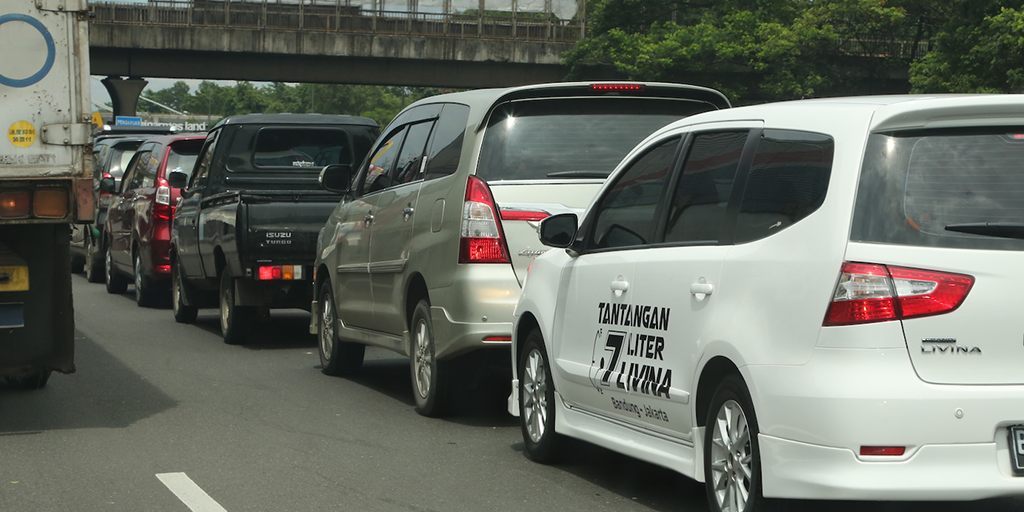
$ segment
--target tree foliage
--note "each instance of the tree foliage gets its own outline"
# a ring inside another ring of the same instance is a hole
[[[317,113],[350,115],[366,117],[376,120],[381,126],[386,125],[400,110],[412,102],[424,97],[445,92],[437,89],[350,85],[316,84],[303,84],[293,85],[278,83],[257,86],[249,82],[239,82],[233,86],[222,86],[210,81],[202,81],[193,93],[185,82],[180,81],[168,88],[155,91],[144,91],[142,96],[178,111],[183,111],[195,115],[216,118],[249,113]],[[141,100],[137,109],[142,112],[166,112],[162,106]]]
[[[1014,10],[1006,0],[728,0],[591,0],[588,4],[588,36],[563,56],[573,79],[586,79],[608,76],[609,69],[626,79],[691,83],[721,89],[738,104],[805,97],[908,91],[911,83],[918,91],[1017,91],[1024,85],[1024,18],[1019,3]],[[934,50],[922,59],[921,49],[930,41]]]

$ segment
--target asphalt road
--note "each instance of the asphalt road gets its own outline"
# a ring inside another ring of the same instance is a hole
[[[362,373],[352,378],[331,378],[320,373],[314,338],[307,334],[308,316],[304,311],[277,313],[258,327],[249,345],[231,346],[222,343],[215,310],[202,310],[196,325],[175,324],[169,309],[136,308],[132,294],[108,295],[103,288],[74,275],[78,371],[70,375],[55,374],[42,391],[19,391],[0,383],[0,511],[129,511],[208,512],[337,510],[342,511],[707,511],[703,486],[677,474],[583,443],[575,443],[563,464],[540,466],[524,458],[518,420],[506,414],[507,375],[494,375],[464,392],[465,398],[450,418],[428,419],[414,413],[407,359],[370,348]],[[1004,499],[970,503],[879,503],[785,502],[778,505],[787,510],[888,511],[1024,511],[1024,501]]]

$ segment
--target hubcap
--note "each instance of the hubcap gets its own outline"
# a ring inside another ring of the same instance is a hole
[[[108,283],[112,282],[113,274],[112,261],[112,257],[110,249],[105,252],[105,267],[106,279]]]
[[[179,272],[175,269],[173,274],[172,285],[172,307],[175,312],[179,311],[181,306],[180,302],[180,277]]]
[[[135,260],[135,292],[137,299],[142,296],[142,283],[143,279],[142,272],[141,260],[140,256],[136,255]]]
[[[417,323],[415,331],[415,349],[413,352],[413,361],[415,372],[416,389],[420,397],[424,399],[428,397],[430,390],[433,367],[433,351],[427,324],[424,319],[420,319]]]
[[[329,303],[334,299],[329,295],[325,295],[323,298],[320,335],[320,347],[321,353],[325,361],[331,361],[332,353],[335,326],[334,325],[333,304]]]
[[[753,458],[749,427],[741,406],[735,400],[727,400],[721,407],[713,423],[711,454],[711,464],[714,492],[720,510],[724,512],[741,512],[746,506],[751,490]]]
[[[543,356],[538,349],[534,348],[527,356],[524,369],[524,373],[521,377],[522,381],[522,411],[527,432],[534,443],[539,443],[545,434],[548,411],[547,394],[547,372],[544,362]]]
[[[226,332],[228,329],[230,324],[231,304],[232,301],[231,296],[230,284],[225,287],[221,294],[221,299],[220,312],[222,329]]]

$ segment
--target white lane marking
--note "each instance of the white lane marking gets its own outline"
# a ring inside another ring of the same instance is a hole
[[[171,473],[156,474],[155,476],[191,510],[194,512],[228,512],[223,507],[214,500],[183,472]]]

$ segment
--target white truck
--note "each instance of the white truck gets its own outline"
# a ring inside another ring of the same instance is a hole
[[[70,224],[91,222],[93,217],[92,173],[90,168],[91,134],[88,89],[88,8],[86,0],[0,0],[0,195],[0,375],[15,387],[42,388],[53,371],[74,372],[74,321],[69,252]]]

